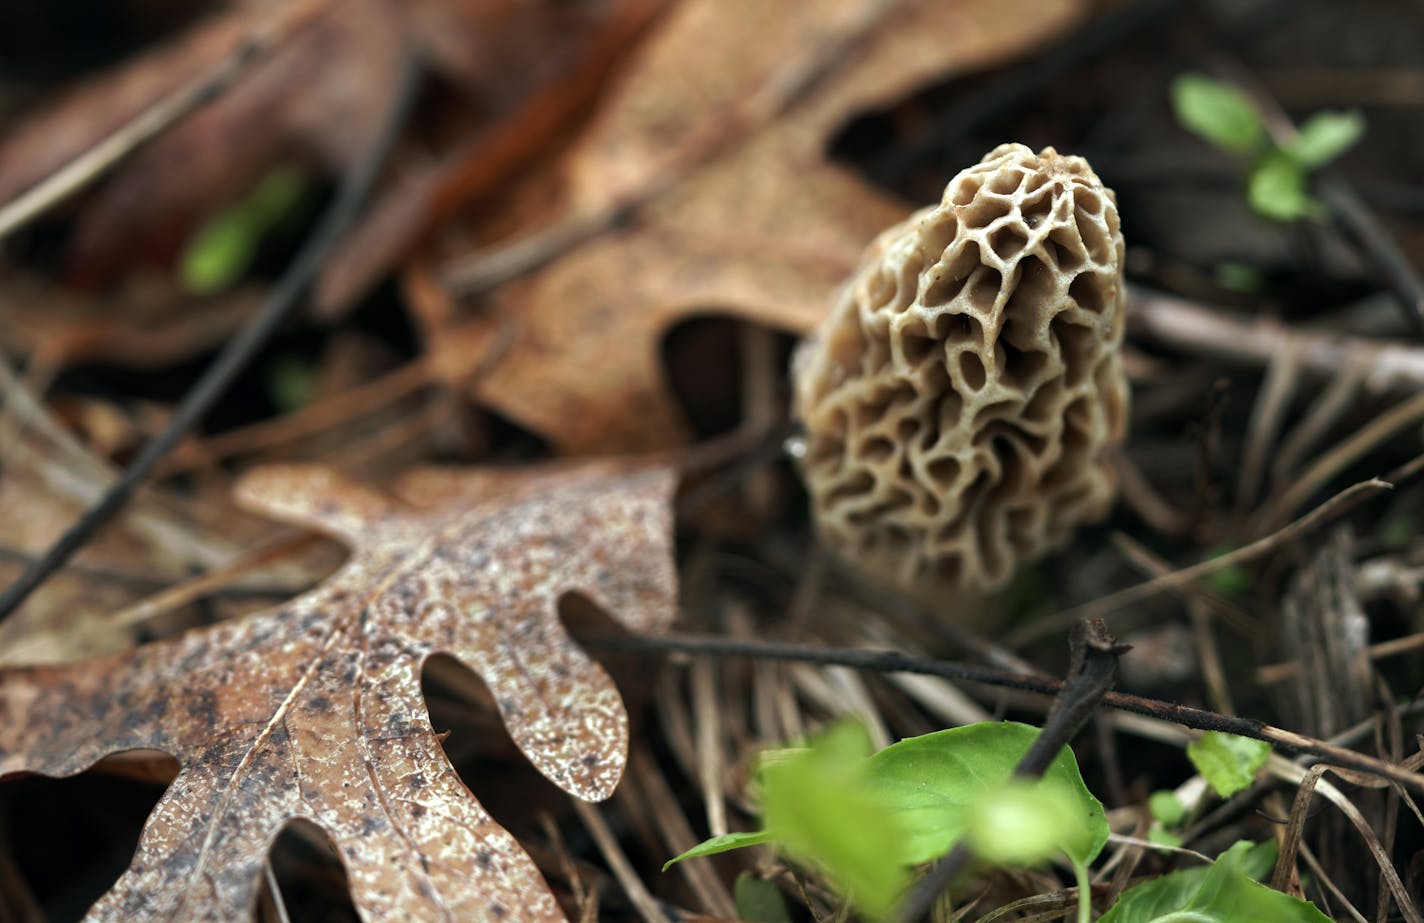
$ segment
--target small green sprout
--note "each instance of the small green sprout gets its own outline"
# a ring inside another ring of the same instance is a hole
[[[1327,111],[1316,113],[1298,127],[1290,139],[1278,145],[1268,136],[1259,110],[1247,96],[1231,84],[1194,73],[1184,73],[1174,80],[1169,93],[1176,118],[1184,128],[1225,152],[1249,159],[1246,177],[1246,200],[1258,215],[1280,223],[1323,215],[1323,207],[1308,191],[1310,174],[1344,153],[1358,142],[1365,130],[1364,116],[1357,111]]]
[[[1187,754],[1194,766],[1221,797],[1228,797],[1248,787],[1254,779],[1256,771],[1265,764],[1271,753],[1270,744],[1260,741],[1215,731],[1208,731],[1187,746]]]
[[[1148,804],[1153,820],[1146,837],[1151,842],[1161,846],[1180,847],[1183,843],[1183,839],[1172,831],[1182,825],[1187,815],[1187,808],[1173,791],[1159,790],[1150,795]]]
[[[191,293],[201,295],[213,294],[229,287],[248,269],[263,238],[289,217],[309,188],[310,182],[302,170],[294,166],[280,166],[269,172],[242,200],[211,218],[190,237],[180,260],[179,275],[184,288]]]

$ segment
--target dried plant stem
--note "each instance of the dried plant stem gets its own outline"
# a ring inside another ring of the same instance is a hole
[[[701,840],[694,833],[663,773],[645,749],[636,749],[630,754],[628,772],[630,781],[637,786],[637,797],[644,801],[657,822],[664,843],[670,855],[678,855],[694,847]],[[738,916],[734,899],[712,867],[704,863],[684,862],[678,868],[703,908],[719,917],[733,920]],[[715,836],[719,833],[713,828],[709,832]]]
[[[571,803],[621,886],[645,923],[671,923],[659,903],[645,886],[620,846],[617,838],[609,827],[596,806],[575,798]]]
[[[185,396],[163,431],[144,446],[126,471],[20,578],[0,595],[0,620],[9,615],[53,572],[64,565],[94,532],[120,511],[157,464],[217,401],[300,301],[326,259],[360,209],[415,100],[424,68],[419,55],[408,51],[397,91],[380,131],[347,178],[334,201],[259,313],[224,349]]]
[[[286,907],[284,898],[269,857],[263,864],[263,872],[264,880],[278,923],[291,923]]]
[[[1302,778],[1292,803],[1287,827],[1281,838],[1282,845],[1270,881],[1270,887],[1275,890],[1284,891],[1291,877],[1304,829],[1304,823],[1308,816],[1309,803],[1320,778],[1328,767],[1317,765],[1309,769]]]
[[[1051,696],[1060,694],[1063,682],[1039,675],[1021,674],[982,665],[914,657],[897,651],[829,648],[820,646],[735,639],[697,635],[671,634],[667,635],[578,635],[575,640],[586,646],[605,649],[688,654],[699,656],[732,657],[845,666],[860,670],[916,673]],[[1102,699],[1102,705],[1199,730],[1212,730],[1257,739],[1317,758],[1320,762],[1385,778],[1424,794],[1424,775],[1402,766],[1324,741],[1278,728],[1256,719],[1236,717],[1156,699],[1110,691]]]
[[[1343,370],[1328,382],[1301,419],[1277,445],[1271,468],[1271,484],[1277,492],[1290,482],[1292,473],[1300,468],[1311,451],[1348,412],[1359,396],[1363,382],[1369,373],[1367,367],[1355,366]]]
[[[1372,661],[1424,648],[1424,631],[1368,646],[1366,652]],[[1265,685],[1277,683],[1293,677],[1300,671],[1300,665],[1294,661],[1265,665],[1256,671],[1256,682]]]
[[[234,580],[247,573],[267,568],[294,553],[321,542],[315,534],[303,532],[258,547],[220,568],[164,588],[153,594],[107,616],[104,624],[113,628],[136,626],[231,587]],[[49,631],[23,636],[6,648],[0,656],[0,664],[21,664],[41,662],[56,637]],[[305,588],[293,587],[280,592],[280,596],[293,596]],[[264,594],[270,588],[261,588]]]
[[[1248,319],[1167,294],[1135,286],[1129,286],[1128,330],[1135,335],[1184,351],[1256,366],[1266,366],[1277,354],[1292,353],[1298,356],[1301,370],[1319,376],[1333,377],[1354,368],[1365,370],[1364,389],[1376,393],[1395,391],[1413,393],[1424,387],[1424,349],[1396,341],[1374,340],[1331,332],[1294,329],[1278,321],[1266,318]]]
[[[298,409],[284,416],[263,420],[241,428],[228,431],[199,443],[186,452],[182,451],[156,470],[155,477],[165,478],[211,464],[231,456],[285,445],[316,432],[328,429],[388,406],[432,382],[435,377],[434,366],[428,361],[414,360],[380,377]]]
[[[1242,456],[1236,494],[1236,514],[1241,517],[1255,502],[1266,471],[1267,458],[1278,443],[1279,432],[1297,389],[1300,369],[1299,342],[1293,341],[1268,361],[1264,381],[1257,394],[1248,425],[1246,444]]]
[[[1410,326],[1416,334],[1424,332],[1424,282],[1408,258],[1354,188],[1338,176],[1328,176],[1319,185],[1319,193],[1344,236],[1351,240],[1382,276],[1384,281],[1394,293]]]
[[[1316,491],[1345,468],[1400,431],[1424,418],[1424,391],[1381,414],[1338,443],[1295,479],[1293,484],[1273,501],[1262,518],[1263,525],[1268,528],[1287,517]]]
[[[325,6],[325,0],[316,0],[285,9],[262,24],[208,72],[156,102],[109,136],[24,193],[0,208],[0,240],[73,195],[132,153],[199,108],[219,97],[256,63],[282,43],[292,32]]]
[[[720,836],[729,832],[725,795],[722,783],[722,767],[721,713],[715,664],[704,660],[693,663],[691,667],[691,689],[698,761],[698,777],[706,803],[708,829],[711,836]]]
[[[1424,923],[1424,913],[1417,902],[1410,896],[1379,839],[1360,811],[1347,796],[1327,780],[1319,779],[1313,788],[1341,811],[1361,835],[1380,869],[1383,882],[1408,923]],[[1296,785],[1302,785],[1313,771],[1273,754],[1267,761],[1267,771],[1276,777]]]
[[[1018,647],[1031,641],[1060,631],[1082,618],[1102,616],[1165,591],[1180,588],[1223,569],[1244,564],[1262,557],[1348,511],[1375,491],[1392,489],[1394,485],[1389,481],[1373,478],[1348,487],[1295,521],[1256,541],[1227,553],[1123,589],[1040,620],[1009,636],[1005,643],[1011,647]]]
[[[1350,902],[1319,862],[1306,844],[1302,843],[1300,847],[1300,854],[1310,870],[1350,916],[1357,923],[1369,923],[1368,919]]]

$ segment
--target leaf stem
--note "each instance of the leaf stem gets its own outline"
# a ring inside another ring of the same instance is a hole
[[[1092,923],[1092,902],[1091,885],[1088,864],[1074,860],[1072,864],[1077,884],[1078,902],[1077,923]]]

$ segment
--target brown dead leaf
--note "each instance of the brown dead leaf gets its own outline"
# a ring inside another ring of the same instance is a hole
[[[137,260],[167,266],[199,220],[242,196],[273,163],[298,159],[340,172],[368,145],[390,103],[401,62],[409,47],[424,50],[435,72],[454,92],[449,107],[478,126],[495,120],[544,83],[568,70],[590,28],[599,23],[608,4],[571,4],[545,0],[306,0],[315,13],[292,14],[284,5],[248,0],[229,14],[211,17],[167,44],[76,87],[5,137],[0,145],[0,203],[35,184],[168,93],[197,80],[256,31],[287,22],[282,42],[217,100],[199,110],[129,160],[82,207],[67,255],[73,282],[97,287],[115,280]]]
[[[907,208],[826,159],[827,142],[853,115],[890,103],[930,81],[1001,61],[1065,29],[1084,11],[1082,0],[810,0],[800,3],[765,3],[758,0],[686,0],[666,15],[565,165],[569,215],[579,217],[670,184],[640,212],[634,228],[600,234],[533,275],[504,287],[482,323],[486,338],[511,325],[518,335],[501,360],[472,386],[477,399],[537,431],[566,451],[646,450],[679,443],[688,432],[663,380],[658,351],[661,336],[678,320],[711,309],[790,331],[806,331],[824,315],[831,291],[850,272],[868,240],[905,214]],[[782,105],[760,105],[799,84]]]
[[[302,817],[325,829],[341,853],[359,912],[368,919],[559,920],[561,912],[530,859],[469,792],[449,764],[428,716],[420,687],[421,664],[436,652],[455,655],[486,682],[514,741],[545,776],[578,798],[599,799],[610,794],[624,768],[628,719],[612,681],[569,640],[557,617],[559,595],[579,591],[636,631],[662,628],[673,616],[676,584],[669,548],[671,472],[607,464],[508,472],[421,475],[406,484],[406,494],[436,504],[431,510],[405,506],[321,467],[261,468],[238,486],[242,501],[269,514],[341,537],[354,547],[350,561],[321,587],[283,607],[102,660],[0,671],[0,778],[30,772],[59,776],[76,773],[108,754],[142,747],[173,754],[183,767],[147,822],[133,863],[88,915],[93,920],[232,920],[251,913],[266,852],[285,823]]]
[[[221,345],[259,310],[263,294],[253,287],[241,287],[209,297],[195,297],[181,293],[173,279],[149,273],[134,273],[120,286],[100,297],[43,281],[30,274],[0,271],[0,346],[9,352],[56,369],[82,363],[108,363],[134,368],[156,368],[179,363]]]

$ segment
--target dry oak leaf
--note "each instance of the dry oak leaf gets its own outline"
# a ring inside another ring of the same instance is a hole
[[[254,509],[340,537],[354,548],[349,562],[322,586],[281,607],[102,660],[0,671],[0,779],[20,773],[68,776],[115,752],[147,747],[174,755],[182,768],[145,825],[134,861],[88,916],[88,920],[250,920],[265,855],[284,824],[303,817],[328,832],[346,866],[355,905],[365,919],[562,921],[561,911],[531,860],[460,782],[432,728],[420,687],[421,664],[436,652],[454,655],[485,680],[515,743],[545,776],[578,798],[600,799],[612,793],[625,764],[628,732],[626,710],[608,675],[571,642],[557,618],[558,599],[570,591],[584,594],[632,630],[666,627],[675,610],[675,574],[670,553],[672,472],[610,463],[507,472],[417,475],[405,492],[439,504],[425,510],[399,503],[321,467],[260,468],[239,485],[239,498]]]
[[[809,0],[793,4],[757,0],[684,0],[665,15],[566,162],[567,213],[578,216],[667,187],[639,212],[634,227],[600,234],[529,277],[504,286],[484,321],[490,341],[508,324],[517,334],[499,362],[474,380],[474,397],[572,452],[651,450],[681,443],[689,432],[663,378],[659,341],[678,320],[713,310],[791,332],[807,332],[826,315],[832,291],[855,268],[865,244],[909,209],[828,160],[825,148],[853,115],[890,104],[933,80],[991,65],[1032,48],[1072,25],[1084,10],[1083,0]]]

